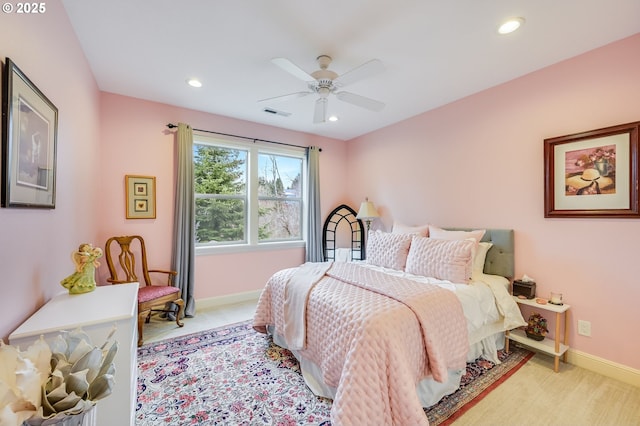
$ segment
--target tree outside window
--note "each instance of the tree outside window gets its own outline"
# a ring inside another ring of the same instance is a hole
[[[298,154],[290,155],[251,145],[242,146],[238,148],[207,142],[196,141],[193,148],[195,207],[195,238],[197,246],[238,245],[249,245],[264,242],[293,241],[301,241],[303,237],[302,232],[304,197],[303,185],[304,153],[301,149]]]
[[[298,158],[260,153],[259,158],[258,180],[259,234],[259,240],[278,240],[301,239],[302,235],[301,229],[302,195],[301,181],[302,171],[302,160]]]
[[[247,151],[237,150],[205,145],[194,144],[194,174],[196,243],[219,243],[242,242],[246,241],[247,206]]]

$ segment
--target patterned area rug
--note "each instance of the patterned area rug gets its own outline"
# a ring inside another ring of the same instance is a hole
[[[270,338],[253,330],[249,321],[147,345],[138,349],[138,379],[136,417],[136,426],[172,425],[330,425],[331,400],[317,397],[306,387],[297,362],[290,352],[273,344]],[[527,350],[515,347],[508,355],[502,351],[499,355],[503,363],[496,366],[487,360],[468,364],[460,389],[425,411],[431,425],[445,425],[450,423],[524,364],[533,354]]]

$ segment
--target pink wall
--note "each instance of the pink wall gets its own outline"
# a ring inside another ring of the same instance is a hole
[[[18,66],[59,110],[57,157],[56,207],[52,210],[6,208],[0,209],[0,270],[2,274],[0,289],[3,313],[0,325],[0,338],[5,338],[46,301],[59,292],[66,291],[58,282],[72,273],[74,266],[69,255],[83,242],[96,243],[97,218],[96,212],[100,206],[100,195],[96,190],[101,167],[98,157],[99,131],[99,91],[61,2],[47,2],[46,14],[39,15],[1,14],[0,19],[0,58],[10,57]]]
[[[427,222],[443,225],[515,228],[517,276],[527,273],[537,279],[540,294],[562,291],[571,309],[570,344],[579,351],[639,369],[640,341],[634,337],[638,322],[633,312],[640,295],[637,237],[640,227],[638,220],[576,219],[543,219],[543,139],[637,120],[640,85],[636,70],[640,69],[640,34],[346,143],[146,101],[99,92],[61,3],[49,2],[46,14],[26,16],[3,14],[0,29],[0,57],[11,57],[60,110],[57,159],[57,205],[54,210],[0,209],[0,270],[4,271],[0,291],[6,302],[0,336],[4,338],[48,299],[62,290],[58,282],[73,271],[70,254],[81,241],[102,245],[110,234],[142,233],[153,248],[150,261],[158,266],[170,263],[174,161],[174,136],[165,128],[165,123],[184,121],[195,127],[304,145],[321,145],[322,207],[324,215],[343,201],[355,207],[367,195],[378,205],[384,218],[373,225],[389,229],[393,219],[415,225]],[[303,250],[274,251],[198,257],[195,298],[213,297],[260,289],[271,272],[303,261]],[[124,177],[127,173],[157,176],[158,191],[158,214],[155,220],[124,220]],[[592,321],[592,338],[576,335],[577,319]],[[102,265],[98,274],[102,284],[106,273]]]
[[[640,34],[531,74],[348,142],[348,174],[351,199],[358,200],[368,195],[385,216],[375,226],[389,230],[394,219],[411,226],[429,223],[445,226],[514,228],[516,239],[516,275],[528,274],[537,280],[539,295],[546,296],[552,291],[562,292],[570,306],[570,345],[580,351],[634,368],[640,368],[640,340],[635,337],[639,322],[636,313],[640,292],[640,270],[638,242],[640,221],[627,219],[544,219],[543,139],[640,120],[638,101],[640,97],[640,38]],[[577,319],[592,322],[592,337],[577,336]]]
[[[99,240],[104,242],[111,235],[142,234],[150,249],[150,265],[169,268],[171,261],[174,179],[174,133],[165,128],[167,123],[186,122],[194,128],[271,140],[304,146],[314,145],[323,148],[320,156],[322,209],[324,217],[337,205],[345,202],[346,190],[344,183],[346,174],[346,142],[339,141],[181,108],[103,92],[101,99],[101,160],[104,165],[100,187],[101,208]],[[226,295],[261,289],[270,275],[279,269],[298,265],[304,261],[304,249],[274,251],[260,251],[251,253],[198,256],[196,260],[196,299]],[[125,220],[124,176],[128,174],[157,176],[157,216],[155,220]],[[105,266],[98,271],[103,283],[108,273]]]

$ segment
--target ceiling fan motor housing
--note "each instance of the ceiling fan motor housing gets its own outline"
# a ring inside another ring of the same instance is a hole
[[[316,58],[316,60],[318,64],[321,69],[327,69],[331,62],[332,62],[332,58],[330,56],[326,55],[321,55]]]
[[[309,74],[286,58],[273,58],[272,62],[297,78],[306,82],[309,92],[298,92],[273,98],[269,98],[261,101],[272,101],[277,98],[281,100],[301,97],[314,93],[319,96],[315,103],[314,118],[314,123],[322,123],[326,121],[328,95],[333,94],[341,101],[345,102],[374,111],[379,111],[384,107],[384,103],[362,96],[347,92],[337,90],[347,85],[382,72],[384,68],[380,61],[376,59],[371,60],[354,69],[340,75],[328,68],[332,61],[331,57],[327,55],[320,55],[316,59],[320,69]]]

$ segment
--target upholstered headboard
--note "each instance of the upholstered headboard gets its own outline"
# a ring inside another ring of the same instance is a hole
[[[487,254],[485,262],[484,273],[494,275],[498,275],[510,278],[514,278],[514,231],[510,229],[487,229],[481,241],[491,242],[493,245]],[[461,230],[468,231],[473,228],[443,228],[449,230]]]

